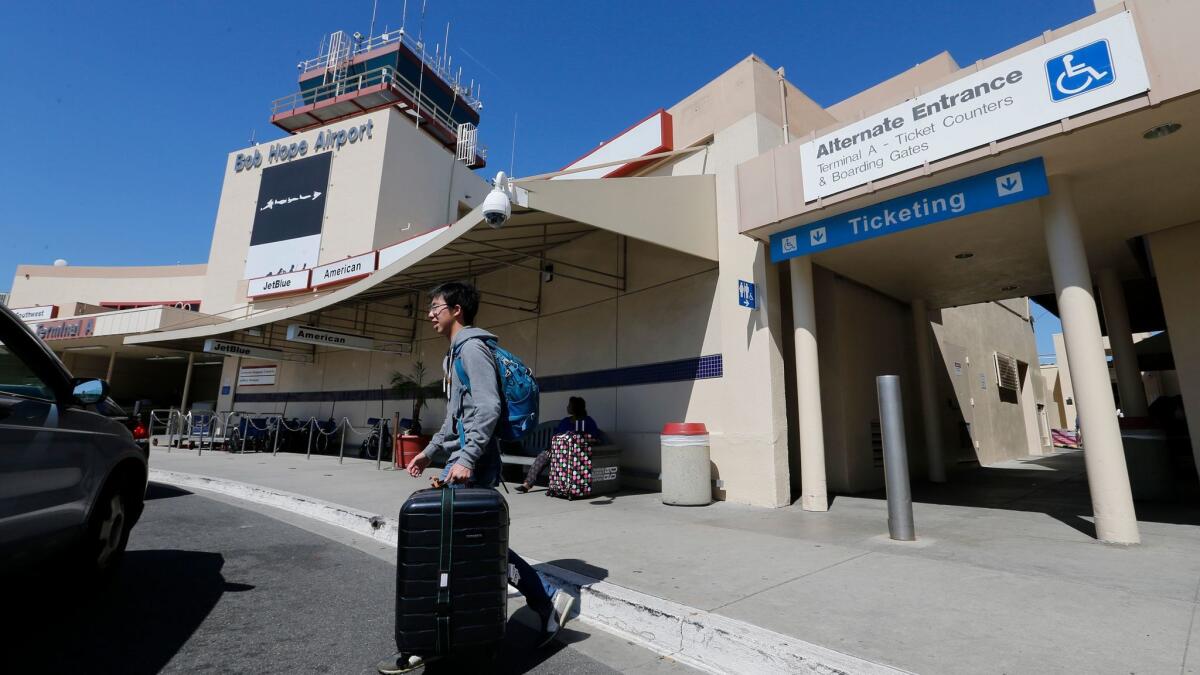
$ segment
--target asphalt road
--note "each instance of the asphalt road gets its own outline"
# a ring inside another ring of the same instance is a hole
[[[0,672],[13,673],[298,673],[375,673],[374,663],[393,652],[394,550],[373,542],[356,540],[351,534],[276,511],[151,484],[145,514],[133,532],[123,568],[111,586],[99,590],[82,588],[54,567],[2,583],[4,624],[0,634]],[[513,611],[499,673],[680,673],[692,671],[616,637],[577,623],[564,630],[559,642],[541,650],[534,649],[533,615],[516,595],[508,603]],[[454,664],[432,664],[428,673],[460,671]]]

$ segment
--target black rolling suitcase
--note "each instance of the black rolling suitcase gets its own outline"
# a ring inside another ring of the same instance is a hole
[[[474,658],[494,656],[502,645],[507,619],[507,564],[509,517],[507,503],[497,490],[479,488],[447,489],[423,489],[411,495],[400,510],[399,522],[395,640],[400,653],[434,656],[466,655]]]

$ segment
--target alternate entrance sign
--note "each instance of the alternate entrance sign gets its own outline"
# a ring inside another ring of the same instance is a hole
[[[770,237],[771,261],[776,262],[863,241],[922,226],[1047,195],[1049,191],[1042,158],[1036,158],[900,197],[777,233]]]
[[[811,201],[919,166],[1148,91],[1149,80],[1131,15],[1126,11],[982,70],[804,144],[801,148],[802,179],[805,201]]]

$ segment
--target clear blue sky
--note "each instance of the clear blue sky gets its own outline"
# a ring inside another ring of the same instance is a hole
[[[168,264],[206,261],[227,152],[247,145],[252,132],[260,142],[285,135],[267,122],[270,101],[296,90],[296,62],[316,56],[322,35],[337,29],[368,32],[372,0],[317,2],[309,0],[85,2],[81,1],[0,3],[0,25],[7,27],[0,45],[0,96],[5,114],[4,161],[0,163],[0,291],[8,288],[17,263],[49,263],[63,257],[75,265]],[[789,79],[820,104],[832,104],[947,49],[961,65],[972,63],[1093,12],[1092,0],[943,0],[613,1],[605,2],[428,0],[423,32],[439,41],[449,20],[452,60],[483,85],[482,141],[492,150],[490,172],[509,165],[514,114],[518,115],[515,172],[520,176],[556,169],[656,109],[672,105],[752,52],[787,71]],[[375,30],[399,27],[403,0],[380,0]],[[421,0],[409,1],[407,28],[418,30]],[[1039,336],[1039,352],[1052,352],[1048,337]]]

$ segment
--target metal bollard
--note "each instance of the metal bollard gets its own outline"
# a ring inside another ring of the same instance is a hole
[[[343,417],[341,433],[339,455],[339,464],[343,464],[345,444],[346,427],[348,424],[348,419]]]
[[[376,426],[378,431],[377,446],[377,452],[376,469],[380,471],[381,467],[382,449],[383,419],[381,417]]]
[[[315,418],[310,418],[309,423],[310,428],[308,436],[308,440],[306,450],[306,459],[310,459],[311,455],[311,449],[312,443],[313,431],[315,427]]]
[[[246,426],[245,433],[242,434],[240,451],[240,455],[245,453],[246,441],[252,426],[253,426],[252,418],[246,417]],[[240,428],[240,421],[239,426]]]
[[[888,526],[891,539],[902,541],[915,541],[915,536],[911,492],[907,462],[907,453],[899,377],[894,375],[877,376],[877,392],[883,448],[886,493],[888,508]]]
[[[277,456],[278,448],[278,444],[280,429],[283,423],[283,417],[275,418],[275,423],[273,445],[273,456]]]

